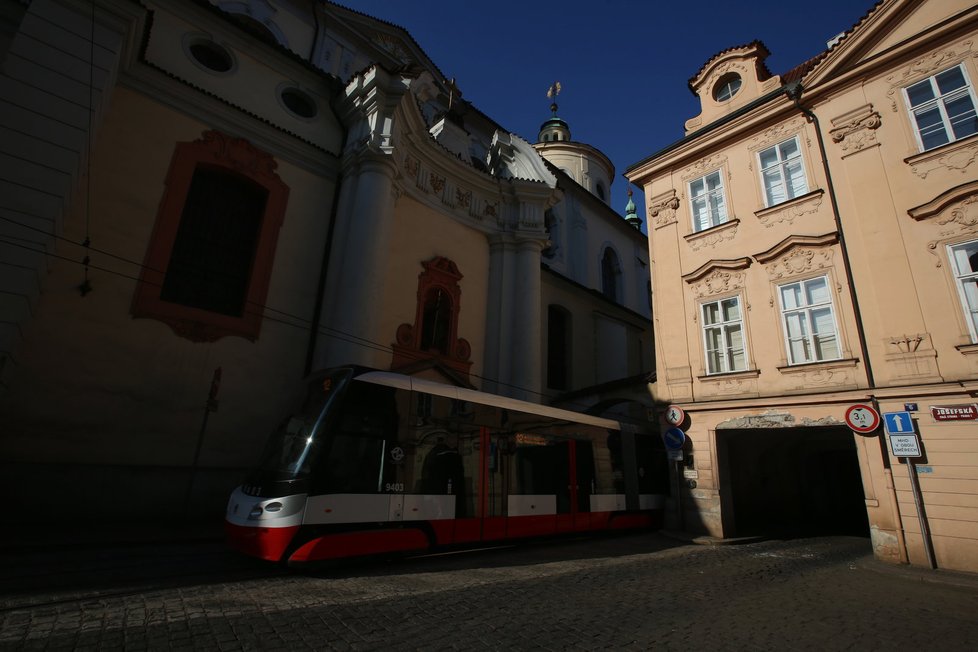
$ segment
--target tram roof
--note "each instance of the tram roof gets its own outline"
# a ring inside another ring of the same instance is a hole
[[[591,425],[608,429],[621,430],[621,425],[617,421],[578,412],[561,409],[497,395],[390,372],[371,371],[356,376],[355,379],[374,384],[421,392],[453,399],[481,404],[553,418],[576,423]]]

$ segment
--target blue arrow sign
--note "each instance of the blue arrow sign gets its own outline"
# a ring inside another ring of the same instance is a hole
[[[914,424],[909,411],[901,411],[899,412],[889,412],[883,414],[885,430],[889,434],[915,434]]]
[[[666,430],[663,434],[663,438],[665,447],[670,450],[682,450],[686,437],[684,431],[677,427],[673,427]]]

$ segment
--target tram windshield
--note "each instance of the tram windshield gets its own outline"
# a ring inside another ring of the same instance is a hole
[[[284,421],[268,442],[257,470],[276,480],[293,480],[309,475],[315,461],[326,442],[329,425],[334,419],[342,396],[350,382],[354,372],[350,369],[339,369],[325,374],[322,378],[310,384],[306,399],[301,410]]]

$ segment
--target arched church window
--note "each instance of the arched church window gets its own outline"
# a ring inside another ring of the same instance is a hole
[[[618,257],[614,250],[610,247],[606,247],[603,254],[601,262],[602,280],[602,293],[607,297],[615,301],[619,301],[619,290],[620,284],[621,268]]]
[[[420,347],[422,351],[433,351],[444,355],[448,353],[448,338],[451,325],[451,316],[452,311],[451,300],[447,293],[441,288],[430,288],[426,294],[422,314],[422,327]]]
[[[423,364],[438,364],[457,372],[467,382],[471,361],[471,346],[468,341],[458,336],[461,295],[460,281],[462,276],[454,262],[444,257],[436,257],[422,263],[424,270],[419,274],[415,318],[413,323],[403,323],[396,329],[396,339],[393,348],[392,370],[414,369]]]
[[[557,305],[549,305],[548,310],[547,343],[547,386],[552,389],[561,390],[569,390],[571,339],[571,315],[566,309]]]

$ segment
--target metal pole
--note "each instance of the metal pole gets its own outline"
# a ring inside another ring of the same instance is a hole
[[[902,458],[907,466],[920,526],[924,549],[931,569],[937,569],[936,562],[931,543],[931,539],[923,504],[921,492],[915,466],[911,462],[911,458]]]

